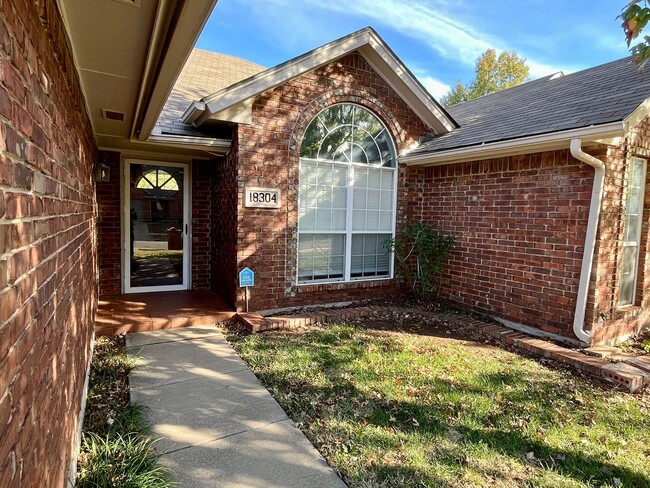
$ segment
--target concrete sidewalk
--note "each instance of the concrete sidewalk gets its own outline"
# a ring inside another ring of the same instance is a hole
[[[127,336],[127,345],[130,352],[142,357],[141,366],[130,375],[132,401],[146,406],[154,437],[161,438],[156,447],[162,452],[161,462],[173,470],[178,481],[185,487],[328,487],[345,488],[344,484],[300,431],[213,325],[132,334]]]

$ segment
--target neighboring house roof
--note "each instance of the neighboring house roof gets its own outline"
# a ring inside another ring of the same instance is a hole
[[[210,119],[226,121],[245,122],[250,120],[252,100],[255,96],[308,72],[341,58],[355,51],[362,55],[379,75],[387,82],[423,122],[439,135],[458,127],[456,123],[443,108],[439,105],[372,28],[368,27],[334,41],[216,92],[205,92],[188,108],[183,117],[183,121],[198,127]]]
[[[448,108],[447,110],[460,125],[458,129],[435,137],[408,154],[408,158],[435,154],[439,152],[488,144],[515,139],[588,127],[596,127],[626,120],[650,95],[650,73],[640,73],[632,57],[628,57],[569,75],[555,74]]]
[[[205,134],[195,129],[192,125],[183,123],[181,119],[184,112],[191,103],[209,94],[225,88],[265,70],[262,66],[237,57],[207,51],[195,48],[190,55],[160,115],[154,130],[159,133],[171,133],[179,135],[198,136],[204,136]]]

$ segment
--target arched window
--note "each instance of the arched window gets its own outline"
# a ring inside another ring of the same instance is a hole
[[[359,106],[350,104],[339,104],[327,108],[317,115],[308,126],[301,147],[299,183],[298,256],[298,283],[306,283],[386,278],[392,276],[392,262],[383,244],[386,239],[394,235],[396,197],[396,151],[390,135],[383,123],[371,112]]]
[[[139,177],[136,183],[136,188],[154,190],[154,189],[170,191],[178,191],[179,189],[178,183],[174,177],[166,171],[161,169],[153,169],[145,172]]]

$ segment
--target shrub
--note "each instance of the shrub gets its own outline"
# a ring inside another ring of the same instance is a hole
[[[453,247],[456,239],[452,236],[447,236],[437,231],[434,226],[420,221],[415,221],[404,228],[402,232],[395,238],[387,239],[384,243],[385,249],[394,254],[397,273],[402,279],[409,284],[416,298],[423,300],[431,298],[436,292],[440,276],[444,270],[444,265]]]

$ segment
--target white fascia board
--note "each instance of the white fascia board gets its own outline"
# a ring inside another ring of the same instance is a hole
[[[224,111],[234,105],[252,98],[261,93],[338,59],[354,51],[358,51],[424,122],[439,134],[448,132],[456,127],[454,120],[450,119],[425,90],[410,74],[404,66],[371,29],[367,28],[316,49],[291,61],[265,71],[233,86],[225,88],[203,99],[206,104],[206,109],[193,123],[198,127],[216,113]],[[188,121],[183,117],[183,123]]]
[[[613,123],[532,136],[509,140],[418,155],[405,155],[400,158],[400,162],[408,166],[432,166],[479,160],[512,155],[529,153],[569,147],[571,139],[578,138],[588,141],[593,141],[621,136],[625,133],[623,121]]]
[[[239,102],[253,97],[267,90],[275,87],[307,72],[324,65],[333,60],[357,49],[367,43],[367,34],[363,32],[335,45],[326,45],[314,52],[309,56],[303,57],[293,62],[270,69],[250,78],[247,82],[235,88],[226,88],[204,99],[210,113],[219,112]]]
[[[647,98],[629,115],[624,119],[625,129],[626,133],[637,125],[646,117],[650,114],[650,98]]]
[[[160,45],[160,58],[151,68],[155,72],[149,96],[141,99],[139,109],[142,114],[141,125],[133,127],[132,137],[136,137],[141,141],[146,140],[152,132],[166,102],[195,44],[218,0],[191,0],[193,1],[177,2],[182,7],[174,11],[173,21],[169,29],[161,27],[159,34],[165,39]],[[175,3],[173,2],[160,2],[164,3]]]
[[[443,113],[440,107],[424,90],[400,61],[382,44],[371,38],[368,44],[358,50],[370,65],[407,104],[418,116],[423,122],[437,134],[445,134],[456,128],[455,124]]]

